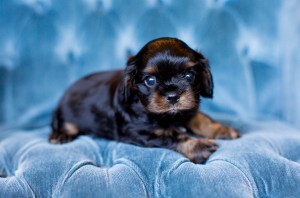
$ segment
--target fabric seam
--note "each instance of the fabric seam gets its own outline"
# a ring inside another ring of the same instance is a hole
[[[256,198],[260,197],[255,193],[254,189],[258,189],[256,184],[255,181],[256,180],[252,180],[255,182],[251,182],[251,180],[247,173],[243,170],[242,169],[240,165],[241,164],[239,164],[235,162],[234,163],[225,159],[215,159],[208,161],[208,163],[206,164],[218,161],[221,161],[227,163],[235,168],[241,172],[243,176],[246,180],[248,182],[248,186],[249,186],[251,191],[252,191],[254,197]]]

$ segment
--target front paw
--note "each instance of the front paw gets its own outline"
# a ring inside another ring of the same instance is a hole
[[[212,153],[216,151],[218,147],[218,146],[215,141],[207,138],[198,139],[196,138],[191,138],[186,141],[179,144],[178,143],[177,151],[178,151],[185,155],[191,161],[195,163],[202,163],[206,161]]]
[[[229,127],[222,125],[221,125],[218,130],[217,130],[215,134],[215,138],[220,139],[235,139],[241,137],[240,132],[237,130],[230,127]]]
[[[50,143],[55,144],[60,144],[67,143],[71,141],[77,137],[70,135],[69,135],[65,133],[61,132],[53,132],[49,137],[48,139]]]

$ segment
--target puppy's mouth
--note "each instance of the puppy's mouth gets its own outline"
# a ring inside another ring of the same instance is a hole
[[[159,112],[162,113],[172,115],[180,114],[181,112],[185,110],[189,110],[190,109],[185,109],[175,106],[173,107],[172,107],[165,111]]]
[[[194,95],[189,91],[185,91],[184,93],[179,96],[176,100],[177,101],[171,100],[171,101],[165,96],[163,96],[158,93],[154,93],[151,97],[149,105],[146,107],[149,112],[160,114],[164,113],[175,114],[180,113],[181,111],[194,109],[198,104],[195,99]]]

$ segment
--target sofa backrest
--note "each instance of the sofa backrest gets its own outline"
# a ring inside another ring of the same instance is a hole
[[[201,51],[210,61],[215,83],[214,100],[203,100],[202,108],[204,112],[227,114],[237,116],[244,119],[271,118],[286,120],[299,126],[300,116],[300,95],[298,91],[300,70],[299,43],[300,19],[299,15],[300,3],[295,0],[288,1],[278,0],[271,1],[249,0],[242,1],[234,0],[179,0],[175,1],[165,0],[78,0],[74,1],[62,0],[0,0],[0,121],[3,125],[19,123],[24,124],[32,123],[39,124],[49,123],[51,113],[66,87],[80,77],[92,72],[120,68],[124,68],[127,56],[135,53],[147,42],[152,39],[164,36],[180,38],[192,47]],[[288,20],[292,17],[294,21]]]

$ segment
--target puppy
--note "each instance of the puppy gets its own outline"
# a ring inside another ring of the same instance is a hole
[[[63,96],[53,116],[52,127],[53,131],[49,138],[51,143],[59,144],[71,141],[81,134],[89,134],[99,137],[123,142],[145,147],[158,147],[171,149],[181,153],[193,162],[200,163],[205,161],[218,147],[213,138],[231,139],[239,137],[238,132],[213,120],[199,111],[200,96],[209,98],[213,97],[213,81],[207,59],[201,54],[195,51],[182,41],[174,38],[159,38],[148,43],[140,50],[136,56],[129,58],[125,71],[121,70],[97,73],[84,77],[71,86]],[[190,137],[187,130],[203,138]]]

